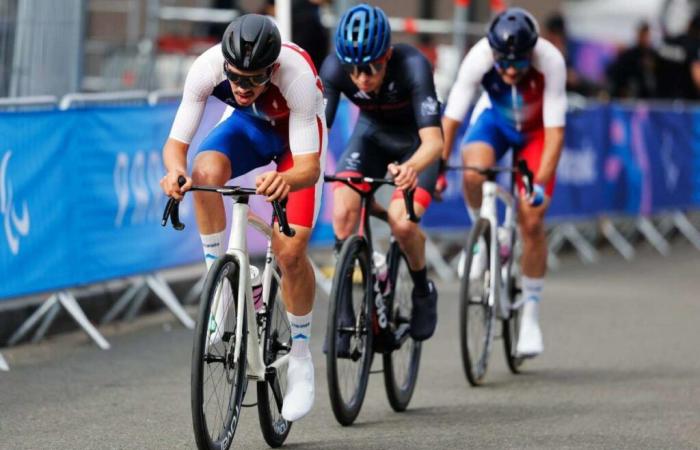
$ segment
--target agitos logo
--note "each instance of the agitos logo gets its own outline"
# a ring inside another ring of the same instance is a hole
[[[27,236],[30,228],[30,218],[26,201],[22,202],[21,214],[18,214],[14,204],[13,191],[12,185],[8,176],[8,167],[12,152],[9,151],[4,153],[0,162],[0,215],[2,219],[4,231],[10,250],[13,255],[17,255],[20,247],[20,236]]]

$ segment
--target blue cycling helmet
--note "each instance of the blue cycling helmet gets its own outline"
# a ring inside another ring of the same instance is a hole
[[[506,10],[496,16],[489,26],[487,38],[492,49],[507,59],[511,60],[522,59],[532,50],[536,43],[538,38],[538,27],[537,23],[532,15],[523,9],[514,7]]]
[[[391,40],[391,31],[388,19],[383,11],[379,8],[364,4],[360,4],[350,9],[341,17],[336,33],[335,41],[336,53],[343,64],[365,64],[380,58],[389,49]]]

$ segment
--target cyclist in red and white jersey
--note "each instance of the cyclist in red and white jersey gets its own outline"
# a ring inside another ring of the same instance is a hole
[[[288,369],[288,385],[281,413],[286,420],[295,421],[309,412],[314,400],[314,378],[309,343],[315,286],[314,274],[307,257],[307,246],[319,208],[327,137],[322,85],[309,55],[293,43],[282,43],[276,25],[266,16],[249,14],[236,18],[226,29],[222,41],[197,58],[188,72],[182,100],[163,151],[164,162],[167,172],[160,184],[167,195],[179,199],[193,184],[208,185],[223,185],[230,179],[275,160],[278,168],[258,175],[255,181],[258,193],[266,195],[268,201],[287,198],[288,219],[297,232],[291,239],[275,228],[272,247],[283,275],[282,292],[287,309],[293,338]],[[208,269],[226,250],[226,218],[221,196],[215,193],[194,192],[195,211]],[[235,108],[233,114],[214,129],[201,144],[194,161],[191,178],[187,176],[187,151],[201,120],[207,100],[211,95]],[[177,181],[179,176],[185,176],[188,182],[180,189]]]
[[[522,356],[536,356],[543,351],[542,334],[539,325],[539,305],[546,269],[547,247],[543,221],[553,191],[556,169],[563,146],[566,105],[565,83],[566,71],[564,58],[552,44],[539,36],[536,21],[525,9],[511,8],[496,16],[489,27],[488,36],[478,41],[465,57],[449,97],[443,120],[444,142],[443,160],[447,160],[457,132],[480,88],[485,91],[476,105],[469,128],[462,143],[462,157],[465,165],[491,167],[510,149],[515,150],[514,158],[525,159],[535,175],[533,195],[524,195],[519,205],[519,224],[523,241],[522,276],[523,298],[522,322],[516,351]],[[464,177],[465,192],[472,221],[479,217],[483,176],[473,171],[466,171]],[[475,273],[482,269],[476,263],[473,268]]]

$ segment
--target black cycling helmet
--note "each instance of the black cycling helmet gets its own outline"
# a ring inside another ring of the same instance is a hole
[[[257,14],[245,14],[234,19],[228,26],[224,32],[221,45],[224,58],[231,65],[239,70],[254,71],[271,66],[278,58],[281,48],[281,36],[276,26],[268,17]]]
[[[503,57],[510,60],[523,59],[532,50],[536,43],[538,38],[538,26],[533,16],[523,9],[514,7],[502,12],[495,17],[489,26],[487,38],[492,49]]]

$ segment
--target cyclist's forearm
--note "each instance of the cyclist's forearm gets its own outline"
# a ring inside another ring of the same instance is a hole
[[[307,154],[297,155],[293,157],[294,163],[293,167],[287,170],[281,174],[289,186],[291,191],[296,191],[314,185],[317,181],[320,175],[320,161],[317,153],[313,153]]]
[[[549,127],[545,129],[545,134],[542,158],[539,170],[535,175],[535,182],[541,184],[546,184],[554,177],[561,153],[563,148],[564,138],[564,127]]]
[[[405,163],[410,165],[418,172],[420,172],[429,166],[434,162],[439,159],[443,148],[443,142],[441,128],[436,126],[437,127],[428,127],[420,129],[419,133],[421,140],[421,144],[410,159]]]
[[[187,155],[189,144],[184,143],[175,139],[169,138],[166,143],[163,149],[163,162],[166,169],[169,173],[173,171],[187,173]]]
[[[455,137],[461,123],[457,121],[446,116],[443,116],[442,123],[444,144],[441,156],[443,160],[448,160],[454,143]]]

